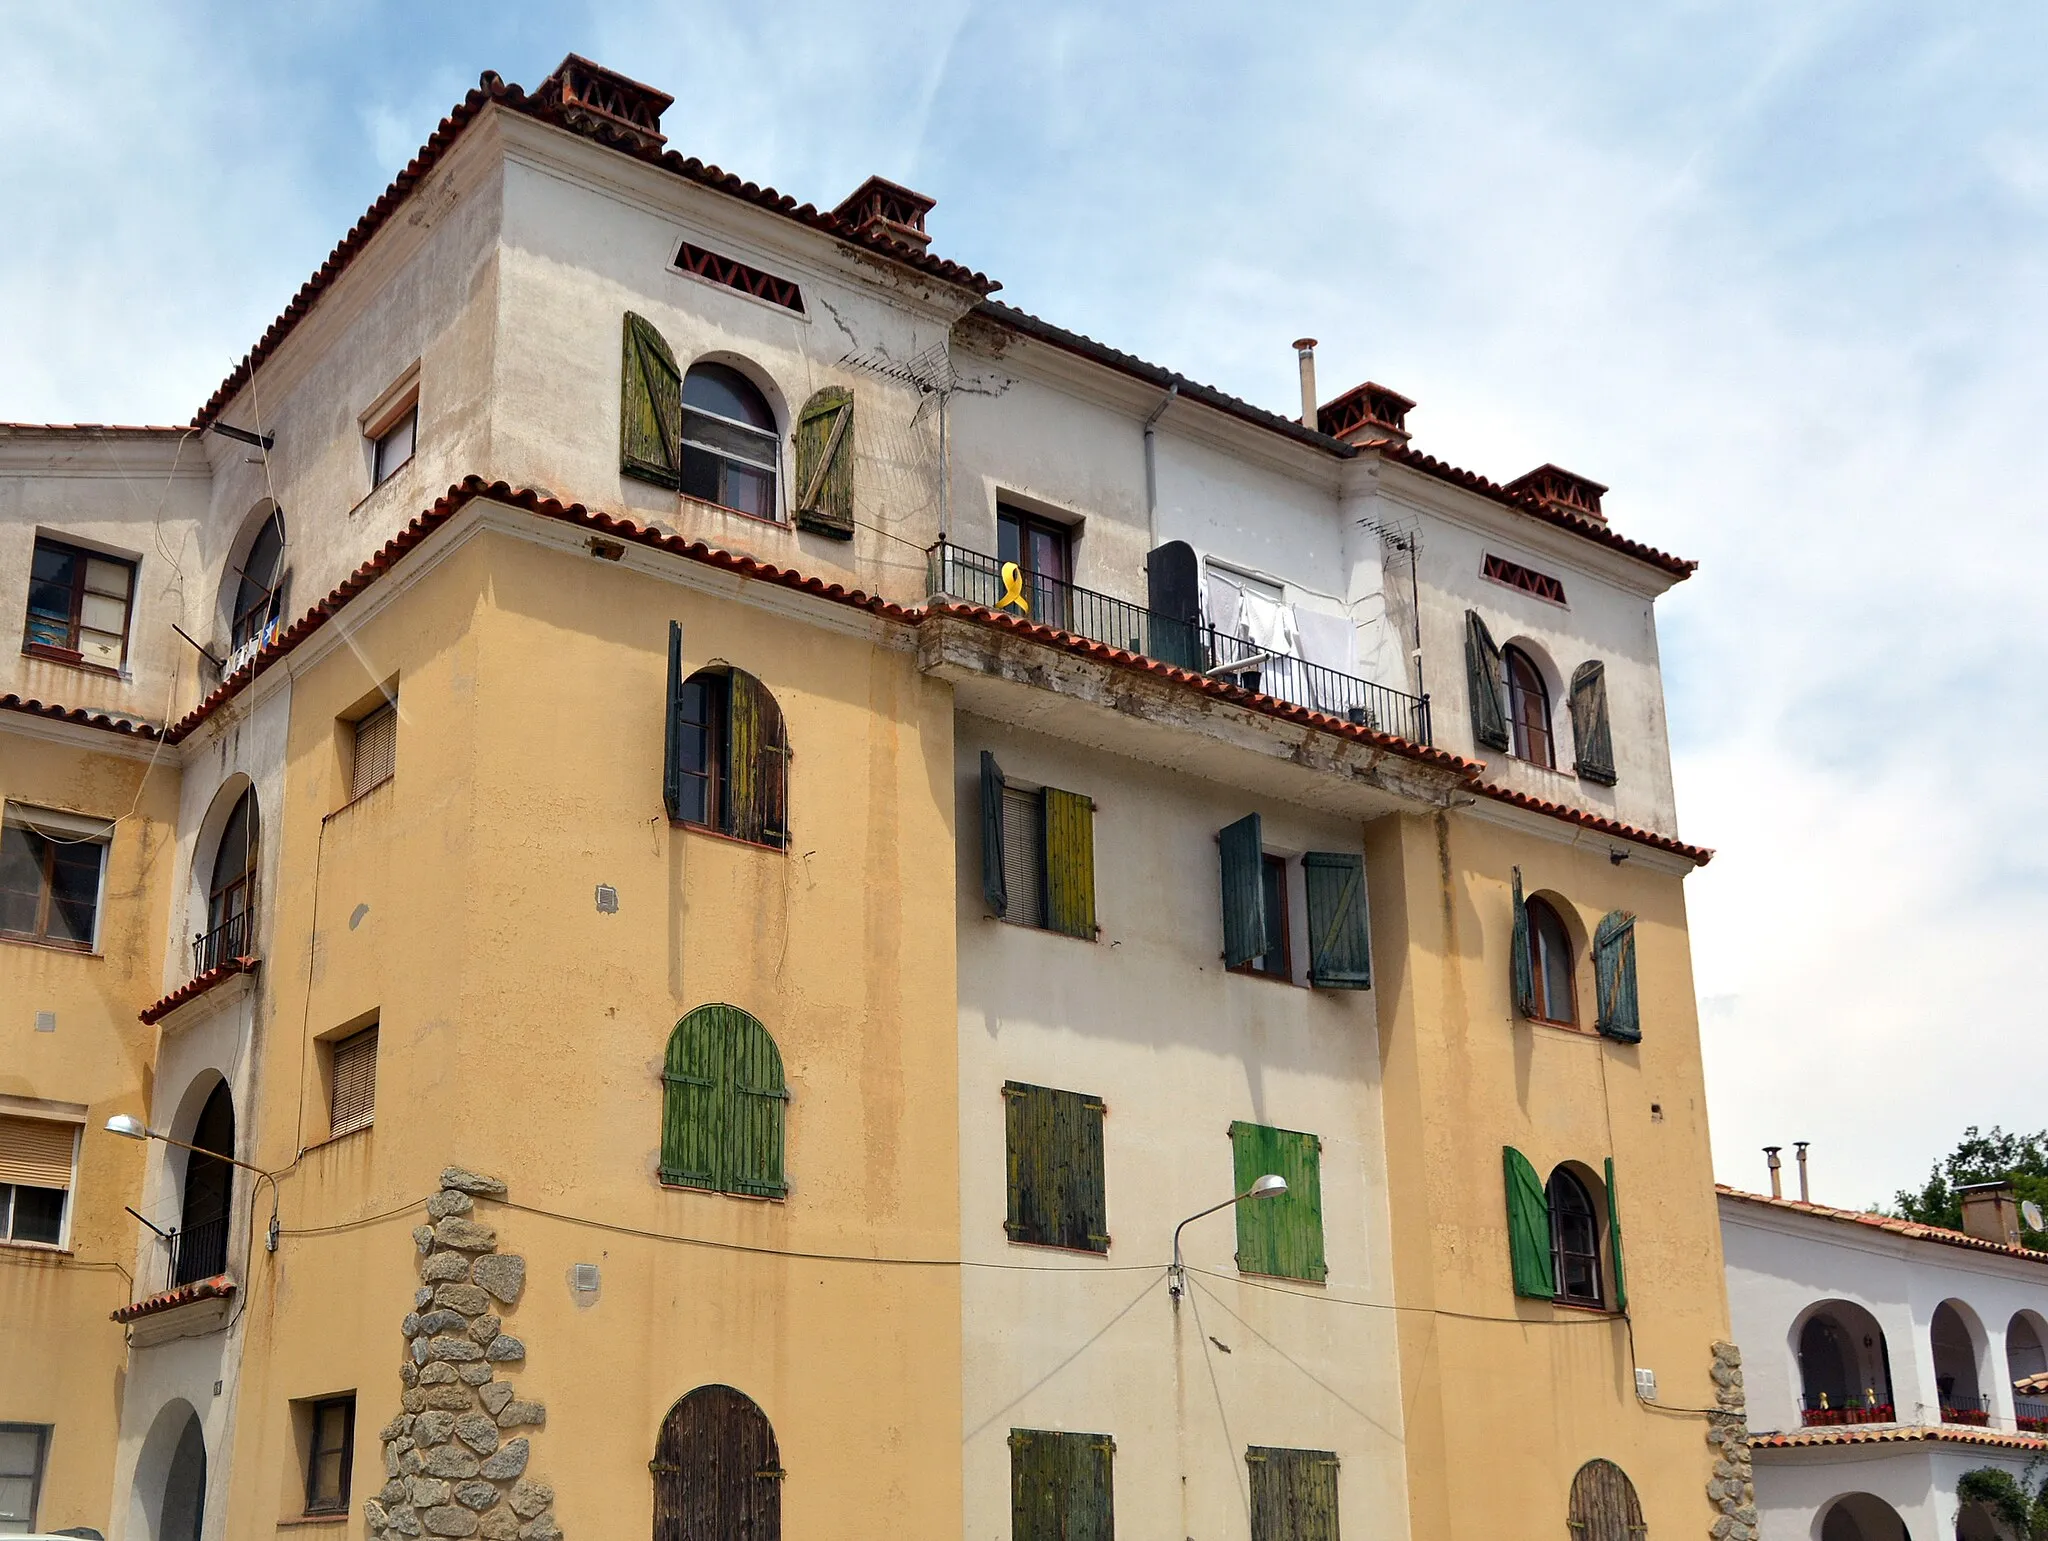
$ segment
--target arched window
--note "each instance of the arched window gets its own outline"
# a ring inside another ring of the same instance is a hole
[[[222,1274],[226,1267],[231,1209],[232,1165],[213,1156],[233,1157],[236,1119],[229,1090],[224,1081],[216,1085],[203,1106],[188,1142],[194,1148],[188,1155],[181,1194],[180,1222],[173,1241],[169,1285],[175,1287]]]
[[[224,826],[216,848],[208,886],[206,931],[195,941],[195,975],[253,953],[257,860],[259,852],[259,818],[253,788],[244,789]]]
[[[768,1418],[751,1398],[729,1386],[713,1384],[698,1387],[675,1403],[663,1420],[650,1468],[654,1476],[654,1541],[779,1541],[781,1470],[777,1442]]]
[[[1895,1418],[1884,1330],[1868,1311],[1851,1302],[1836,1300],[1811,1309],[1799,1326],[1794,1344],[1800,1378],[1801,1422],[1805,1427],[1890,1422]]]
[[[1574,958],[1570,936],[1560,915],[1552,905],[1538,896],[1526,900],[1530,979],[1533,986],[1533,1017],[1551,1023],[1568,1025],[1575,1022]]]
[[[688,496],[768,520],[777,518],[776,482],[780,443],[775,417],[762,393],[740,371],[718,363],[698,363],[687,372],[682,385],[681,490]]]
[[[1520,649],[1511,645],[1501,651],[1508,701],[1511,754],[1549,769],[1554,767],[1549,694],[1540,670],[1529,656]]]
[[[1630,1480],[1616,1463],[1598,1458],[1583,1465],[1573,1479],[1569,1501],[1568,1528],[1571,1541],[1644,1541],[1646,1527],[1638,1497]]]
[[[1959,1301],[1949,1300],[1936,1306],[1929,1326],[1941,1423],[1981,1426],[1988,1423],[1990,1405],[1980,1385],[1978,1370],[1980,1333],[1975,1328],[1974,1314]]]
[[[756,1197],[782,1198],[788,1193],[784,1173],[784,1113],[789,1098],[780,1053],[771,1035],[753,1016],[738,1008],[723,1004],[698,1007],[677,1023],[669,1041],[665,1064],[660,1178],[663,1183]]]
[[[281,510],[273,507],[231,576],[237,577],[231,608],[230,646],[237,649],[260,636],[268,625],[279,618],[284,599],[284,530]]]
[[[1582,1304],[1605,1305],[1601,1284],[1600,1229],[1596,1208],[1584,1184],[1565,1166],[1555,1169],[1545,1189],[1550,1218],[1553,1272],[1557,1299]]]
[[[2039,1434],[2048,1431],[2048,1344],[2036,1324],[2039,1319],[2031,1311],[2021,1311],[2010,1319],[2006,1334],[2007,1369],[2014,1386],[2015,1425],[2023,1432]]]
[[[670,817],[744,840],[781,849],[786,845],[787,766],[789,754],[782,715],[771,693],[753,676],[727,666],[702,669],[681,682],[673,705],[674,729]]]

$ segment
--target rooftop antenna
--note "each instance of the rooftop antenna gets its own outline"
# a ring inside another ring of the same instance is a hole
[[[961,378],[953,366],[947,341],[942,340],[904,361],[895,358],[882,348],[860,348],[843,355],[840,365],[911,386],[923,398],[911,421],[914,425],[928,403],[936,399],[939,409],[939,540],[950,538],[950,469],[948,431],[948,407],[951,394],[961,387]]]

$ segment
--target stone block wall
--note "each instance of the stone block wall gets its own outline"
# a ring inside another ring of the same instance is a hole
[[[1716,1411],[1709,1414],[1706,1438],[1717,1456],[1706,1494],[1720,1513],[1709,1530],[1713,1541],[1756,1541],[1759,1533],[1740,1349],[1734,1344],[1719,1341],[1712,1346],[1713,1362],[1711,1375],[1716,1388]]]

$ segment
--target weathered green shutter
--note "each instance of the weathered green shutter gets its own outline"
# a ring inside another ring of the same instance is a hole
[[[1315,1135],[1239,1121],[1231,1124],[1235,1193],[1244,1194],[1262,1175],[1277,1174],[1286,1179],[1289,1191],[1280,1197],[1248,1200],[1235,1206],[1238,1238],[1237,1266],[1241,1272],[1317,1281],[1326,1278],[1319,1170],[1320,1141]]]
[[[1339,1541],[1337,1493],[1339,1462],[1335,1452],[1250,1446],[1245,1453],[1249,1478],[1252,1541]]]
[[[1318,988],[1365,990],[1371,988],[1370,941],[1364,862],[1361,855],[1310,851],[1302,856],[1310,946],[1309,983]]]
[[[1592,660],[1582,664],[1574,671],[1570,684],[1569,702],[1575,741],[1575,769],[1582,778],[1612,786],[1617,779],[1613,750],[1603,662]]]
[[[1103,1140],[1104,1105],[1098,1097],[1007,1081],[1005,1085],[1008,1200],[1006,1231],[1012,1241],[1101,1252],[1108,1249]]]
[[[1092,940],[1096,933],[1092,822],[1093,802],[1085,796],[1049,787],[1043,789],[1046,887],[1046,921],[1048,928],[1068,935]]]
[[[665,1183],[713,1189],[723,1186],[720,1154],[724,1145],[724,1100],[720,1095],[726,1006],[699,1007],[678,1022],[669,1041],[664,1071],[663,1124],[660,1179]]]
[[[628,311],[623,323],[621,466],[625,473],[672,488],[680,484],[681,374],[672,353],[657,329],[643,318]]]
[[[664,737],[664,761],[663,794],[665,808],[670,821],[681,818],[683,770],[682,763],[682,632],[679,622],[671,621],[669,629]]]
[[[1614,1162],[1612,1157],[1607,1157],[1604,1167],[1609,1237],[1616,1309],[1625,1314],[1628,1308],[1623,1257],[1622,1236],[1615,1185]]]
[[[1544,1185],[1527,1159],[1513,1147],[1504,1147],[1506,1209],[1514,1293],[1532,1298],[1555,1299],[1556,1292],[1552,1261],[1549,1209]]]
[[[980,756],[980,776],[984,897],[994,914],[999,918],[1007,915],[1008,901],[1004,862],[1003,805],[1006,780],[991,751],[983,750]]]
[[[1260,816],[1253,812],[1219,832],[1222,904],[1225,944],[1224,956],[1227,967],[1236,968],[1265,955],[1272,943],[1267,934],[1262,877],[1262,829]]]
[[[1105,1434],[1013,1429],[1010,1436],[1012,1476],[1012,1541],[1114,1541],[1113,1472],[1114,1440]]]
[[[729,674],[727,752],[727,832],[739,839],[782,848],[786,837],[786,743],[780,711],[769,691],[757,679],[735,668]]]
[[[784,1170],[784,1116],[788,1095],[778,1048],[764,1027],[749,1014],[728,1004],[699,1006],[680,1021],[671,1036],[664,1073],[664,1118],[660,1177],[663,1182],[762,1197],[783,1197],[787,1191]]]
[[[1534,968],[1528,912],[1522,889],[1519,866],[1512,869],[1511,889],[1512,893],[1511,980],[1514,1008],[1522,1017],[1535,1018]]]
[[[1596,930],[1593,949],[1596,978],[1597,1007],[1596,1026],[1601,1034],[1622,1042],[1640,1042],[1642,1037],[1636,977],[1635,915],[1617,909],[1604,916]]]
[[[853,487],[853,392],[845,387],[827,386],[814,393],[799,412],[795,431],[796,521],[802,528],[850,541],[854,528]]]
[[[1504,679],[1502,659],[1483,620],[1476,611],[1468,610],[1465,648],[1474,738],[1478,744],[1505,752],[1509,747],[1504,701]]]
[[[727,1008],[731,1014],[729,1064],[728,1175],[726,1191],[760,1197],[784,1197],[787,1192],[784,1170],[785,1107],[789,1099],[781,1057],[773,1038],[753,1016]]]

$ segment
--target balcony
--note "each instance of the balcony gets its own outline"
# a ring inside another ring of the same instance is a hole
[[[174,1289],[221,1275],[226,1272],[230,1219],[224,1214],[171,1232],[167,1239],[167,1289]]]
[[[2014,1405],[2016,1427],[2019,1431],[2039,1435],[2048,1433],[2048,1401],[2020,1398],[2016,1398]]]
[[[256,917],[252,890],[249,895],[251,902],[248,907],[226,918],[207,932],[195,935],[193,943],[193,978],[198,978],[252,956]]]
[[[1349,675],[1205,626],[1164,616],[1132,603],[1058,581],[1025,574],[1012,595],[998,559],[942,540],[928,551],[927,594],[934,598],[948,598],[1006,613],[1233,684],[1426,747],[1431,745],[1429,700]]]
[[[1801,1422],[1804,1427],[1821,1427],[1860,1424],[1889,1424],[1897,1421],[1895,1408],[1891,1400],[1880,1400],[1874,1392],[1832,1400],[1826,1392],[1801,1397]]]
[[[1990,1419],[1989,1410],[1984,1398],[1945,1393],[1940,1400],[1940,1423],[1973,1426],[1988,1426]]]

